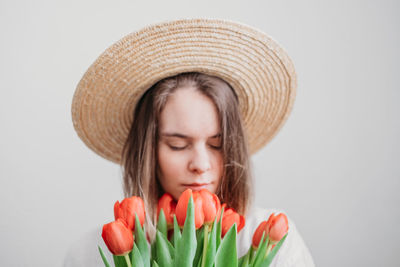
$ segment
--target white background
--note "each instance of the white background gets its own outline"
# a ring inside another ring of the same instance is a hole
[[[70,109],[75,87],[88,67],[107,47],[127,34],[151,23],[180,18],[204,17],[230,19],[253,26],[269,34],[281,44],[293,59],[298,75],[298,93],[292,114],[279,134],[267,146],[252,157],[256,181],[256,205],[284,209],[296,223],[318,266],[399,266],[400,212],[400,172],[399,67],[400,55],[399,2],[391,1],[160,1],[21,1],[1,0],[0,5],[0,207],[0,266],[60,266],[69,245],[84,233],[113,220],[113,202],[122,199],[121,172],[118,166],[103,159],[87,148],[74,132]]]

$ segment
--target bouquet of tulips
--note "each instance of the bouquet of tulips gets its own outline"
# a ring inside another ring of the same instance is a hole
[[[114,208],[115,221],[103,225],[102,236],[104,241],[113,256],[115,267],[171,267],[175,266],[182,267],[220,267],[269,266],[280,247],[286,238],[288,230],[288,221],[286,216],[282,213],[278,215],[272,214],[267,221],[261,222],[253,235],[252,244],[246,254],[238,259],[236,244],[237,233],[245,226],[245,218],[224,204],[220,204],[218,197],[205,189],[198,191],[187,189],[180,197],[176,204],[171,195],[167,193],[160,198],[158,204],[158,219],[155,239],[151,245],[146,235],[144,227],[145,217],[144,201],[139,197],[134,196],[115,203]],[[106,267],[110,266],[100,246],[99,251]]]

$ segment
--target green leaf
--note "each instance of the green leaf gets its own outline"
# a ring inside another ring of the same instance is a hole
[[[193,263],[193,266],[197,266],[199,262],[202,257],[204,241],[204,226],[202,227],[196,231],[197,246],[195,255]]]
[[[238,266],[241,267],[245,267],[249,266],[251,256],[253,252],[253,248],[251,245],[247,253],[240,258],[239,261]]]
[[[134,248],[133,246],[132,254],[131,258],[132,266],[137,267],[143,267],[145,266],[141,255],[139,250],[136,244],[134,242]]]
[[[162,208],[160,211],[157,225],[157,229],[167,238],[168,238],[168,234],[166,218],[164,212]]]
[[[154,241],[151,245],[151,259],[154,260],[157,258],[156,247],[156,242]]]
[[[144,230],[141,226],[139,219],[136,213],[135,214],[135,242],[140,253],[145,267],[150,267],[150,255],[149,248],[146,236]]]
[[[237,234],[236,226],[236,222],[229,230],[225,236],[224,237],[216,254],[215,267],[223,267],[227,266],[232,267],[237,267],[238,265],[237,255],[236,240],[236,232]]]
[[[174,258],[175,254],[175,249],[170,241],[162,234],[161,235],[161,236],[166,244],[167,244],[168,249],[172,259]]]
[[[264,267],[268,267],[272,261],[274,257],[279,250],[285,240],[287,236],[287,233],[276,245],[264,260],[261,264],[260,266]]]
[[[174,266],[183,267],[192,267],[194,258],[196,251],[196,234],[194,212],[194,208],[193,197],[191,196],[188,204],[186,217],[181,239],[179,241],[175,249]]]
[[[101,255],[103,261],[106,267],[110,267],[110,264],[109,264],[107,259],[102,250],[100,246],[98,246],[99,251]]]
[[[248,267],[249,265],[248,259],[249,259],[247,255],[247,254],[243,256],[244,257],[239,258],[238,262],[238,266],[241,267]]]
[[[256,254],[254,258],[254,262],[253,267],[260,266],[260,265],[263,260],[267,250],[267,246],[269,241],[269,236],[267,235],[265,239],[265,233],[264,231],[258,247]]]
[[[153,260],[152,265],[152,267],[159,267],[159,266],[156,261]]]
[[[120,256],[114,255],[113,256],[115,267],[128,267],[124,256]]]
[[[156,237],[156,244],[157,262],[159,263],[160,267],[173,267],[172,263],[173,263],[171,256],[171,249],[167,246],[169,246],[168,242],[169,242],[161,232],[157,230]],[[171,245],[172,251],[173,253],[173,249]]]
[[[181,231],[177,222],[176,215],[174,215],[174,226],[173,243],[174,247],[176,248],[178,243],[181,238],[182,234],[181,236]]]
[[[221,241],[222,227],[222,217],[223,219],[224,208],[222,208],[221,213],[220,220],[219,220],[217,225],[216,240],[216,248],[218,249],[220,245]]]
[[[210,232],[207,249],[206,255],[205,257],[205,261],[203,265],[205,267],[211,267],[214,265],[214,261],[216,253],[217,248],[216,245],[217,219],[218,218],[216,218],[213,223],[211,232]]]
[[[193,266],[201,267],[202,263],[202,259],[201,256],[196,266],[194,263]]]

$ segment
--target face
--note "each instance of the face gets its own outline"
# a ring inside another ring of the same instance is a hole
[[[168,100],[163,110],[160,115],[159,135],[159,139],[157,155],[159,168],[159,180],[165,192],[169,193],[177,200],[182,192],[188,188],[195,190],[208,189],[210,192],[215,193],[219,185],[223,171],[223,158],[221,150],[221,141],[219,120],[216,107],[211,99],[192,88],[183,87],[176,90],[173,95],[169,96]]]

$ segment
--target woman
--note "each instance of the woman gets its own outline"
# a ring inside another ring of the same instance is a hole
[[[220,200],[244,214],[249,203],[251,181],[246,139],[245,139],[236,96],[228,84],[216,77],[198,73],[184,73],[163,80],[154,85],[140,100],[135,109],[133,123],[125,145],[123,158],[124,168],[125,195],[130,196],[134,195],[140,196],[147,201],[146,209],[151,216],[147,221],[155,221],[157,215],[154,211],[160,197],[166,192],[170,193],[176,200],[185,189],[190,188],[197,190],[205,188],[219,196]],[[139,155],[149,159],[142,161]]]
[[[276,51],[279,47],[262,33],[235,23],[216,20],[182,20],[155,25],[127,37],[108,49],[90,68],[82,79],[74,96],[73,109],[74,126],[82,140],[98,154],[123,166],[124,178],[124,189],[126,197],[136,195],[144,199],[150,236],[154,236],[154,226],[158,198],[165,192],[170,193],[176,200],[185,189],[199,190],[205,188],[218,195],[222,202],[246,217],[246,224],[238,236],[238,255],[243,255],[251,245],[252,235],[260,222],[267,219],[274,210],[251,207],[252,178],[249,155],[267,143],[277,132],[290,112],[296,81],[293,66],[283,50]],[[311,256],[293,222],[289,217],[289,234],[271,266],[314,266]],[[102,263],[96,248],[96,242],[101,245],[100,230],[94,236],[84,238],[70,251],[65,266],[94,266]],[[264,49],[277,46],[270,50],[278,53],[269,56]],[[254,45],[254,40],[261,41],[265,46]],[[137,83],[132,90],[132,80]]]

